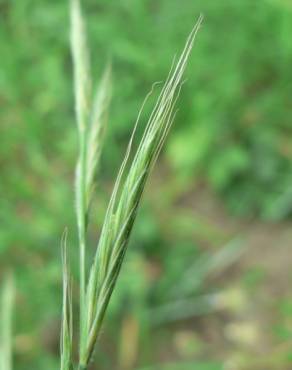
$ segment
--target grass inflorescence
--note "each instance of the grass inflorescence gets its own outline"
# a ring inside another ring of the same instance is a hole
[[[95,255],[89,273],[86,270],[87,229],[90,218],[90,205],[94,188],[94,179],[101,152],[106,124],[111,93],[111,70],[108,66],[105,71],[94,96],[93,97],[90,67],[90,61],[83,18],[81,12],[79,0],[71,0],[71,44],[74,72],[75,103],[79,145],[79,155],[76,172],[76,209],[79,240],[80,280],[80,321],[79,344],[79,370],[86,370],[93,354],[95,346],[112,293],[114,289],[124,258],[130,236],[144,189],[151,170],[156,161],[175,116],[176,104],[182,84],[182,79],[195,38],[202,21],[202,15],[198,20],[187,40],[184,48],[176,64],[172,68],[162,88],[136,151],[132,148],[136,130],[142,108],[139,114],[123,161],[116,180],[106,213]],[[62,241],[63,273],[63,314],[61,340],[61,370],[71,370],[73,366],[72,351],[73,331],[71,285],[65,233]]]

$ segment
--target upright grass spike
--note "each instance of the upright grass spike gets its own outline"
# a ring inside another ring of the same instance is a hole
[[[73,336],[73,322],[72,299],[72,287],[71,280],[70,267],[68,262],[67,251],[67,230],[65,230],[62,237],[61,246],[62,257],[63,275],[63,292],[62,315],[62,322],[60,343],[61,361],[61,370],[73,370],[72,358]]]
[[[0,329],[1,327],[0,336],[0,369],[7,370],[12,370],[12,316],[15,293],[14,279],[11,273],[5,279],[3,288],[2,292],[1,303],[1,314]]]
[[[79,0],[71,0],[71,45],[74,73],[75,107],[77,119],[79,146],[79,156],[76,171],[76,208],[79,240],[80,288],[80,336],[84,336],[84,313],[86,274],[85,268],[86,260],[86,241],[87,209],[86,179],[87,159],[87,136],[90,112],[91,88],[89,57],[83,19],[82,17]]]
[[[202,16],[200,16],[188,39],[176,66],[166,82],[150,117],[140,144],[135,154],[131,165],[128,164],[132,143],[132,138],[119,173],[108,208],[93,264],[90,273],[86,301],[86,315],[87,325],[85,350],[80,358],[79,370],[86,369],[92,356],[95,345],[109,301],[118,277],[137,212],[138,207],[145,187],[146,181],[160,151],[166,136],[173,122],[175,104],[178,97],[182,81],[182,77],[197,33],[202,21]]]
[[[110,88],[111,72],[109,66],[105,71],[98,88],[95,96],[92,100],[92,84],[90,74],[90,61],[86,38],[86,33],[79,0],[71,0],[71,44],[74,72],[75,103],[78,131],[79,147],[79,155],[76,172],[76,208],[79,240],[80,266],[80,345],[81,351],[84,336],[86,335],[85,328],[86,321],[84,312],[85,306],[86,276],[86,236],[91,198],[94,186],[94,176],[99,161],[107,118],[107,114],[110,97]]]

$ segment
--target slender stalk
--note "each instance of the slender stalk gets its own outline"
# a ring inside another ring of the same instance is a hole
[[[14,282],[12,275],[8,275],[5,282],[3,289],[2,295],[1,310],[1,319],[0,326],[1,324],[0,347],[0,368],[7,370],[12,370],[12,319],[13,305],[15,293]]]
[[[68,260],[67,255],[67,230],[65,230],[62,238],[61,247],[62,255],[63,277],[63,294],[62,317],[61,336],[60,340],[61,358],[61,370],[72,370],[73,365],[72,362],[73,338],[73,321],[72,298],[72,294],[71,277],[70,273]]]
[[[80,267],[80,331],[80,335],[82,338],[85,334],[85,326],[84,328],[85,316],[84,312],[86,285],[86,230],[87,226],[86,193],[86,168],[87,164],[86,159],[86,131],[80,133],[80,154],[77,172],[77,187],[76,187],[78,203],[77,213],[78,223],[79,245],[80,259],[79,257]]]

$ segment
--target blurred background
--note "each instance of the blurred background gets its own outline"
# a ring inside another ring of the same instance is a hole
[[[94,251],[111,189],[142,101],[154,82],[166,78],[174,56],[180,52],[187,36],[201,11],[205,18],[191,57],[175,123],[148,185],[121,274],[95,355],[96,364],[91,368],[101,370],[288,370],[292,368],[292,127],[291,123],[292,71],[292,4],[290,0],[120,0],[82,0],[88,30],[94,78],[97,83],[107,61],[111,58],[113,67],[113,95],[106,141],[101,163],[90,231],[91,255]],[[75,282],[78,277],[73,177],[77,153],[77,140],[73,104],[72,68],[69,46],[69,10],[67,1],[51,0],[0,0],[0,167],[0,279],[12,268],[17,282],[13,334],[15,370],[58,370],[59,334],[61,306],[61,281],[60,238],[66,225],[69,231],[69,244]],[[144,109],[138,131],[141,135],[151,108],[151,104]],[[77,308],[78,287],[75,283]]]

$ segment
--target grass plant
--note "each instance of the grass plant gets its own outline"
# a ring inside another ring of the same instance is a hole
[[[80,264],[80,312],[79,357],[78,370],[86,370],[92,358],[96,342],[98,338],[105,314],[122,265],[129,239],[148,177],[156,161],[175,116],[177,100],[181,89],[183,76],[193,45],[197,33],[203,20],[201,15],[198,20],[187,40],[181,55],[173,66],[162,88],[136,151],[133,147],[136,130],[143,107],[154,88],[147,96],[140,111],[113,189],[105,217],[95,255],[88,274],[86,270],[87,228],[90,216],[90,206],[94,185],[95,172],[99,161],[104,135],[111,92],[111,76],[110,67],[106,68],[96,93],[93,97],[90,67],[90,59],[87,45],[85,28],[79,0],[71,0],[71,43],[74,71],[75,103],[79,145],[79,155],[76,172],[76,207],[79,242]],[[61,343],[61,370],[73,370],[72,347],[73,329],[71,289],[71,280],[66,249],[66,233],[62,241],[63,271],[63,313]]]

